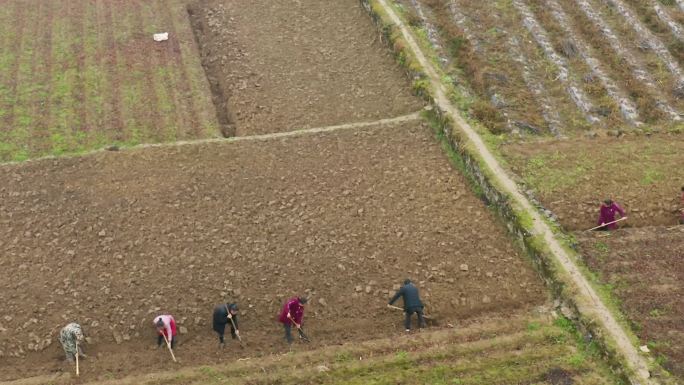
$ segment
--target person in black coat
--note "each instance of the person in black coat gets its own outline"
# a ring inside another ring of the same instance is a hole
[[[228,303],[226,304],[221,304],[216,306],[213,313],[213,330],[217,332],[219,336],[219,346],[224,347],[224,336],[226,325],[230,323],[232,339],[236,339],[239,334],[238,323],[238,307],[236,303]]]
[[[388,306],[393,304],[399,297],[403,298],[405,317],[405,326],[406,332],[409,332],[411,327],[411,317],[414,312],[417,314],[418,321],[421,328],[425,327],[425,321],[423,315],[423,310],[424,306],[420,299],[418,288],[412,283],[410,279],[406,279],[403,286],[399,289],[389,302]]]

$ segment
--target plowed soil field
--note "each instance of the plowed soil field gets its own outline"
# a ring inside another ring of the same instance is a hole
[[[543,205],[555,214],[564,228],[571,230],[589,267],[597,273],[600,281],[612,289],[643,345],[649,345],[656,359],[680,378],[684,378],[684,350],[684,310],[682,304],[684,269],[684,234],[677,225],[681,205],[680,196],[684,178],[681,166],[684,156],[684,146],[678,135],[666,134],[642,135],[629,134],[619,137],[588,138],[538,143],[521,143],[504,146],[503,150],[513,169],[526,184],[526,188],[533,190]],[[621,223],[625,228],[613,233],[596,234],[583,231],[597,225],[599,201],[611,197],[626,209],[628,220]]]
[[[411,95],[411,87],[407,78],[403,77],[390,52],[380,40],[378,31],[357,0],[327,1],[310,0],[286,2],[267,0],[203,0],[196,1],[189,7],[201,51],[202,59],[214,92],[214,100],[222,120],[224,136],[251,135],[385,118],[413,112],[420,108],[420,101]]]
[[[174,367],[165,351],[155,351],[151,317],[166,311],[175,315],[188,334],[181,334],[177,355],[186,366],[286,350],[275,316],[285,298],[306,293],[313,298],[305,320],[314,347],[399,333],[402,316],[383,307],[398,281],[410,276],[420,284],[429,310],[444,324],[489,314],[528,309],[545,301],[543,283],[515,248],[491,212],[469,191],[463,178],[453,171],[426,127],[415,123],[400,126],[276,140],[143,149],[123,152],[107,152],[81,158],[42,161],[0,168],[0,179],[11,182],[0,187],[0,298],[6,315],[0,321],[0,380],[71,370],[62,363],[56,333],[66,322],[79,321],[92,340],[88,347],[91,358],[84,363],[84,378],[105,378]],[[235,299],[242,305],[242,330],[249,349],[219,351],[208,320],[214,304]]]
[[[607,137],[540,142],[525,142],[503,146],[502,149],[512,168],[535,193],[545,207],[553,211],[565,228],[572,230],[589,229],[597,224],[599,202],[610,197],[626,209],[629,219],[625,225],[634,226],[662,225],[667,226],[676,225],[679,217],[681,187],[684,186],[684,169],[680,166],[684,160],[684,143],[678,135],[660,134],[656,135],[628,135],[620,138]]]
[[[578,235],[582,252],[591,268],[600,273],[603,281],[611,286],[621,300],[621,304],[643,344],[649,346],[657,360],[680,378],[684,378],[684,323],[681,318],[684,313],[684,243],[684,229],[667,229],[663,227],[644,227],[633,229],[623,229],[609,236],[602,234]]]

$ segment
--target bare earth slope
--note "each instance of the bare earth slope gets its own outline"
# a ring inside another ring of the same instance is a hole
[[[611,286],[621,301],[621,305],[631,322],[642,343],[648,345],[659,362],[679,378],[684,378],[684,323],[681,318],[684,313],[684,262],[682,250],[684,250],[684,225],[678,228],[646,227],[620,230],[609,235],[601,234],[574,233],[581,245],[582,252],[591,268],[599,272],[603,282]]]
[[[410,94],[410,85],[384,45],[376,38],[379,34],[357,0],[279,2],[270,0],[245,0],[233,1],[208,0],[196,2],[190,7],[204,63],[214,90],[223,95],[223,100],[215,101],[220,110],[226,110],[237,131],[224,134],[249,135],[377,119],[406,114],[420,109],[420,102]]]
[[[444,322],[542,304],[545,296],[542,282],[516,250],[490,211],[468,189],[462,177],[453,171],[426,128],[414,123],[405,126],[277,140],[145,149],[73,159],[50,160],[0,168],[0,179],[12,182],[0,187],[0,302],[11,317],[0,319],[0,326],[13,333],[0,332],[0,381],[69,369],[59,365],[60,350],[54,336],[66,321],[79,320],[93,339],[88,373],[115,376],[171,367],[166,352],[151,352],[153,338],[150,323],[154,313],[171,312],[187,329],[177,353],[184,364],[201,364],[235,358],[240,353],[229,350],[218,354],[208,320],[213,305],[227,299],[240,301],[243,311],[243,334],[250,343],[250,353],[280,351],[285,348],[275,316],[286,296],[307,292],[314,297],[306,320],[314,347],[386,335],[400,328],[401,315],[382,308],[394,284],[409,275],[418,281],[430,310]]]

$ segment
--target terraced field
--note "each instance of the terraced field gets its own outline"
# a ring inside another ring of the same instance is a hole
[[[606,367],[590,334],[581,335],[570,322],[551,309],[550,292],[499,220],[453,167],[460,159],[446,157],[419,113],[424,103],[410,93],[411,85],[358,0],[274,2],[270,0],[77,1],[61,7],[53,3],[0,0],[0,70],[0,161],[78,153],[97,148],[223,136],[236,138],[95,153],[85,156],[0,165],[0,245],[0,300],[8,313],[0,319],[0,380],[18,384],[117,383],[292,383],[609,384],[622,384]],[[564,185],[571,208],[578,204],[577,181],[602,181],[600,172],[548,181],[543,172],[557,173],[581,151],[546,154],[542,150],[567,143],[579,145],[582,133],[615,136],[590,142],[612,145],[638,132],[677,131],[682,107],[679,32],[682,11],[673,4],[590,0],[500,0],[479,3],[462,0],[402,0],[395,3],[433,52],[447,82],[462,94],[457,102],[494,135],[485,134],[533,191],[539,193],[542,203],[555,210],[550,199]],[[433,320],[431,330],[402,336],[401,315],[385,307],[387,299],[407,275],[417,281]],[[304,324],[314,343],[295,345],[289,352],[274,317],[286,297],[304,293],[313,297]],[[246,348],[218,350],[207,312],[224,300],[239,300]],[[54,339],[60,327],[72,320],[82,323],[88,337],[88,354],[77,380]],[[154,347],[150,319],[160,311],[174,314],[182,327],[176,365]],[[642,179],[663,194],[663,171],[680,158],[658,156],[670,137],[658,136],[652,152],[635,159],[626,148],[624,157],[654,163]],[[662,322],[652,334],[639,334],[659,353],[658,361],[677,374],[680,350],[662,343],[670,329]],[[678,317],[670,296],[652,314]],[[597,161],[592,173],[608,162],[591,152],[576,161]],[[559,210],[562,223],[582,227],[591,215],[573,221]],[[153,43],[152,32],[170,31],[168,42]],[[599,263],[590,266],[609,275],[615,267]],[[644,309],[641,296],[625,308]],[[578,235],[582,248],[598,247]]]
[[[669,128],[678,125],[684,106],[682,99],[682,61],[680,36],[682,11],[676,5],[634,0],[626,4],[619,0],[504,0],[489,2],[476,2],[456,0],[400,0],[399,5],[406,17],[432,44],[449,79],[470,95],[469,112],[481,121],[494,133],[513,133],[525,135],[571,136],[589,130],[630,130],[634,128]]]
[[[684,234],[678,224],[681,207],[680,197],[684,176],[679,166],[684,160],[681,141],[677,135],[660,134],[646,137],[583,139],[538,144],[530,143],[505,146],[503,151],[528,188],[535,190],[541,202],[566,229],[571,231],[590,267],[598,273],[599,281],[615,292],[643,345],[653,346],[659,361],[681,378],[684,374],[684,356],[682,351],[684,327],[681,305],[684,273]],[[596,226],[598,203],[606,197],[611,197],[626,208],[628,218],[625,229],[613,233],[593,236],[583,230]]]
[[[64,320],[80,319],[93,342],[90,378],[168,368],[166,355],[149,355],[153,340],[148,320],[157,311],[170,311],[188,331],[176,354],[186,365],[219,362],[229,357],[280,352],[287,348],[274,317],[287,296],[305,292],[313,298],[306,325],[316,347],[392,334],[400,329],[401,314],[388,311],[384,305],[398,283],[408,274],[418,282],[431,312],[444,323],[458,324],[466,319],[542,306],[548,297],[542,282],[495,221],[492,213],[467,189],[464,178],[455,175],[425,126],[416,122],[296,138],[147,149],[117,153],[105,152],[92,157],[36,162],[23,167],[11,166],[0,170],[13,186],[2,188],[0,227],[3,272],[0,281],[0,296],[10,317],[2,320],[2,328],[15,333],[0,333],[0,380],[60,371],[59,348],[51,339]],[[243,308],[243,337],[250,342],[250,350],[221,355],[207,321],[214,303],[227,297],[238,299]]]
[[[684,238],[678,228],[681,188],[684,184],[681,114],[683,110],[682,37],[684,3],[676,1],[627,0],[509,0],[486,2],[451,0],[397,0],[394,4],[429,49],[444,74],[442,81],[454,85],[454,100],[493,135],[488,142],[516,176],[521,189],[540,205],[550,220],[559,222],[572,235],[599,283],[612,290],[643,344],[653,347],[655,360],[683,379],[681,336],[684,314],[676,304],[681,302]],[[627,228],[601,239],[581,231],[596,225],[599,202],[610,196],[628,210]]]
[[[575,234],[589,266],[600,274],[601,280],[608,286],[612,288],[621,301],[621,305],[644,345],[649,347],[655,360],[680,378],[684,378],[684,327],[681,322],[684,312],[684,288],[682,284],[684,277],[684,265],[682,261],[682,250],[684,246],[684,230],[682,225],[676,229],[653,226],[624,229],[612,235]]]
[[[564,320],[553,321],[547,316],[532,315],[489,319],[454,330],[444,330],[422,333],[418,336],[370,340],[359,344],[347,344],[328,347],[296,355],[280,355],[261,358],[257,361],[247,360],[222,367],[209,367],[111,382],[118,385],[131,384],[151,385],[162,384],[349,384],[450,384],[491,385],[518,384],[551,385],[561,384],[596,385],[616,384],[605,367],[601,366],[591,346],[582,345],[579,349],[574,346],[579,337]]]
[[[218,136],[219,129],[208,83],[201,65],[184,1],[71,1],[67,3],[51,1],[23,1],[1,0],[0,9],[0,161],[22,160],[39,156],[76,153],[108,146],[170,141]],[[158,43],[153,41],[152,34],[158,32],[169,32],[169,41]]]

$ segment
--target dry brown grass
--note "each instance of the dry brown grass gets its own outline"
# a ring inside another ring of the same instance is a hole
[[[575,74],[579,79],[582,87],[590,99],[595,108],[595,112],[604,118],[603,124],[607,127],[618,127],[624,125],[618,106],[614,99],[608,95],[604,85],[592,73],[591,69],[585,61],[578,55],[566,56],[567,63],[571,74]],[[568,50],[564,49],[569,39],[569,37],[551,13],[548,6],[542,0],[530,0],[529,2],[539,23],[547,32],[550,40],[557,52],[561,53]]]
[[[577,32],[591,47],[596,53],[596,57],[600,59],[610,73],[618,83],[624,85],[629,97],[635,104],[642,121],[648,124],[656,124],[669,118],[656,106],[656,99],[654,92],[636,78],[630,66],[626,63],[624,58],[618,56],[614,51],[598,26],[592,22],[580,9],[575,6],[563,6],[564,10],[575,22],[574,26]]]
[[[527,87],[522,78],[521,70],[507,53],[507,34],[485,34],[494,26],[500,26],[499,21],[493,19],[491,12],[486,14],[474,5],[467,11],[477,12],[476,19],[479,30],[471,32],[483,37],[481,51],[477,52],[462,30],[458,27],[452,17],[445,0],[432,0],[426,2],[432,9],[451,56],[455,58],[455,63],[468,81],[470,87],[479,99],[470,106],[470,113],[484,124],[491,132],[499,134],[508,130],[503,112],[491,103],[491,96],[496,93],[503,97],[506,103],[506,110],[513,120],[519,120],[543,129],[547,126],[535,97]]]

